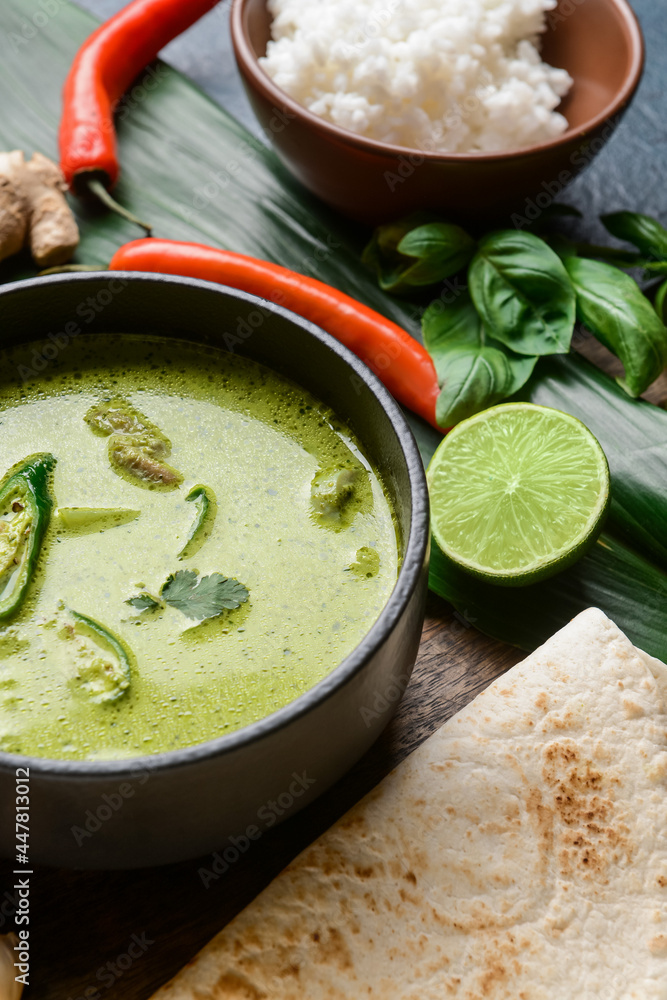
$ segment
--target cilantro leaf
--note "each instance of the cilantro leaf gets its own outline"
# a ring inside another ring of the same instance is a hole
[[[196,572],[191,570],[182,570],[174,574],[170,575],[161,590],[161,596],[167,604],[179,610],[189,618],[200,620],[215,617],[227,609],[235,609],[248,600],[249,592],[240,582],[232,578],[228,578],[216,573],[200,578]]]
[[[125,603],[141,611],[150,609],[152,610],[161,606],[161,603],[146,592],[125,601]]]

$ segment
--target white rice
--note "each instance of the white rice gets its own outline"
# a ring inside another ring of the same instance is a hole
[[[278,86],[314,113],[343,128],[388,143],[435,152],[483,152],[515,149],[556,137],[568,127],[565,118],[554,110],[573,82],[566,70],[552,68],[541,60],[538,48],[539,34],[545,27],[545,11],[555,8],[557,0],[267,0],[273,20],[271,41],[261,65]]]

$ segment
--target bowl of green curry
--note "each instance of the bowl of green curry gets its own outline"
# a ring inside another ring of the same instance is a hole
[[[392,716],[414,665],[423,620],[428,552],[428,498],[419,452],[400,409],[369,369],[326,333],[272,303],[203,282],[164,275],[61,274],[1,288],[0,443],[0,797],[13,802],[18,784],[29,785],[32,861],[63,866],[121,868],[167,863],[213,851],[250,828],[261,833],[268,802],[279,803],[271,822],[289,815],[323,792],[363,754]],[[15,854],[14,830],[4,824],[2,854]]]

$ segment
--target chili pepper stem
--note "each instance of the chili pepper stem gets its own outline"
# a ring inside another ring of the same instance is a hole
[[[144,222],[115,200],[106,188],[100,179],[96,177],[92,177],[85,180],[85,184],[89,192],[94,195],[107,207],[122,217],[144,229],[148,236],[151,235],[153,227],[148,223]]]

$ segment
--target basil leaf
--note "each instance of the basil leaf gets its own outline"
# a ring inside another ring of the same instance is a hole
[[[406,234],[398,245],[398,251],[405,256],[419,259],[418,263],[411,265],[403,275],[403,280],[413,286],[419,285],[434,284],[458,272],[469,263],[475,251],[476,243],[461,227],[453,224],[437,222],[420,226]]]
[[[501,349],[482,345],[476,349],[463,347],[450,349],[444,360],[440,394],[436,402],[436,420],[445,429],[501,401],[514,393],[528,380],[537,361],[536,357],[522,356],[522,370],[513,365]]]
[[[657,315],[663,323],[667,322],[667,280],[659,287],[655,297],[654,304]]]
[[[557,234],[552,234],[545,238],[546,242],[563,262],[567,257],[573,256],[577,256],[578,250],[577,245],[567,237],[559,233]]]
[[[406,267],[406,260],[398,251],[398,246],[402,239],[413,229],[433,221],[433,215],[421,210],[396,221],[377,227],[362,254],[362,262],[372,269],[377,275],[379,286],[386,291],[401,291],[401,275]]]
[[[488,336],[467,292],[452,306],[437,302],[428,308],[423,319],[424,342],[434,362],[441,391],[436,404],[436,420],[445,429],[515,393],[529,379],[538,358],[515,354]]]
[[[618,239],[631,243],[639,249],[642,254],[667,261],[667,230],[656,220],[649,216],[631,212],[623,211],[605,215],[601,217],[601,221],[610,233]]]
[[[466,266],[472,257],[476,246],[475,242],[461,227],[443,222],[429,220],[425,213],[416,213],[399,222],[379,227],[364,251],[363,260],[377,272],[380,286],[386,291],[399,292],[416,287],[435,284],[456,273]]]
[[[470,346],[478,346],[483,340],[483,325],[468,292],[464,290],[454,303],[446,304],[437,299],[426,310],[422,319],[422,331],[424,345],[432,358],[439,378],[440,376],[439,364],[445,352],[453,347]]]
[[[542,240],[531,233],[506,230],[489,235],[482,240],[470,267],[469,286],[473,301],[489,332],[508,347],[521,354],[542,355],[568,352],[575,321],[575,295],[565,267],[556,253]]]
[[[667,330],[647,299],[632,278],[608,264],[571,256],[564,262],[576,290],[578,317],[604,345],[620,359],[625,369],[625,378],[617,380],[623,389],[634,397],[640,395],[659,375],[667,363]]]
[[[396,221],[382,225],[376,228],[375,233],[379,249],[385,254],[396,252],[400,242],[411,230],[430,223],[440,221],[431,213],[421,210],[409,214]]]

